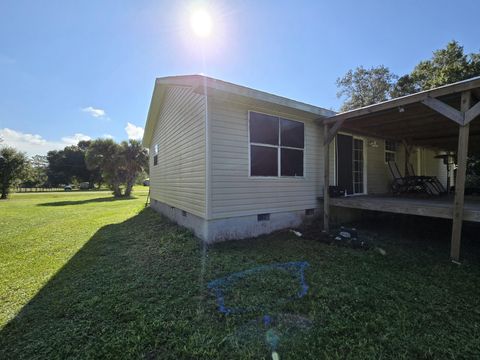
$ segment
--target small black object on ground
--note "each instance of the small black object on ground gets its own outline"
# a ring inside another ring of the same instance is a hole
[[[363,239],[359,238],[357,228],[350,228],[343,226],[336,229],[332,229],[329,233],[325,232],[320,226],[311,225],[301,230],[303,238],[322,242],[328,244],[333,244],[352,248],[357,249],[362,249],[366,250],[370,248],[369,244]]]

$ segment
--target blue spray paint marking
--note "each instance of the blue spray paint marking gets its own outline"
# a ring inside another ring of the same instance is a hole
[[[294,275],[298,275],[300,284],[300,288],[295,298],[301,298],[307,294],[308,286],[305,281],[304,270],[310,265],[305,261],[301,262],[292,262],[268,265],[261,266],[235,273],[223,278],[213,280],[208,283],[208,288],[214,291],[216,298],[219,312],[226,314],[226,315],[236,313],[243,313],[252,310],[257,310],[259,309],[250,308],[249,310],[242,308],[235,308],[226,306],[225,301],[225,290],[239,280],[253,274],[268,270],[276,269],[280,269],[288,271]],[[264,322],[266,326],[270,323],[270,318],[267,314],[264,318]]]
[[[272,320],[270,316],[268,315],[264,315],[263,318],[264,325],[267,327],[270,325]]]
[[[271,329],[269,329],[266,333],[266,343],[270,346],[271,350],[275,351],[278,347],[278,345],[280,341],[280,339],[275,330]]]

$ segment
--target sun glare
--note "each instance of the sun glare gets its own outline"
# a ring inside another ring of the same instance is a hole
[[[205,10],[198,10],[193,12],[191,16],[191,26],[194,33],[199,37],[203,37],[203,38],[207,37],[211,34],[212,28],[212,20],[210,14]]]

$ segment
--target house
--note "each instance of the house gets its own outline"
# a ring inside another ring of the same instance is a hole
[[[389,192],[391,179],[387,161],[395,160],[403,173],[407,148],[410,161],[417,175],[437,176],[443,184],[447,186],[447,168],[442,159],[434,157],[440,153],[435,146],[414,144],[412,149],[402,142],[402,137],[384,136],[382,131],[365,131],[355,123],[371,113],[367,111],[349,121],[330,110],[200,75],[162,77],[156,80],[142,143],[150,150],[150,177],[151,207],[181,225],[190,229],[200,238],[207,242],[251,237],[284,228],[295,227],[307,219],[324,216],[327,228],[330,218],[348,215],[351,209],[373,208],[351,205],[356,201]],[[335,184],[350,197],[331,199],[323,187]],[[351,203],[339,201],[351,198]],[[397,105],[392,108],[399,112]]]

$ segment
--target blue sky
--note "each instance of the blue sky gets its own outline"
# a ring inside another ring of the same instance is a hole
[[[476,1],[261,1],[257,0],[231,1],[151,1],[147,0],[49,1],[0,0],[0,131],[5,143],[14,145],[30,154],[41,153],[73,143],[79,139],[111,136],[118,141],[142,135],[155,77],[206,72],[210,76],[336,110],[342,102],[336,96],[336,79],[350,69],[359,65],[370,66],[383,64],[399,75],[409,72],[419,60],[429,58],[433,50],[443,47],[452,39],[459,41],[467,52],[480,52],[480,27],[473,25],[478,22],[478,5]],[[214,29],[211,37],[200,39],[193,34],[190,25],[191,11],[204,6],[211,14]]]

